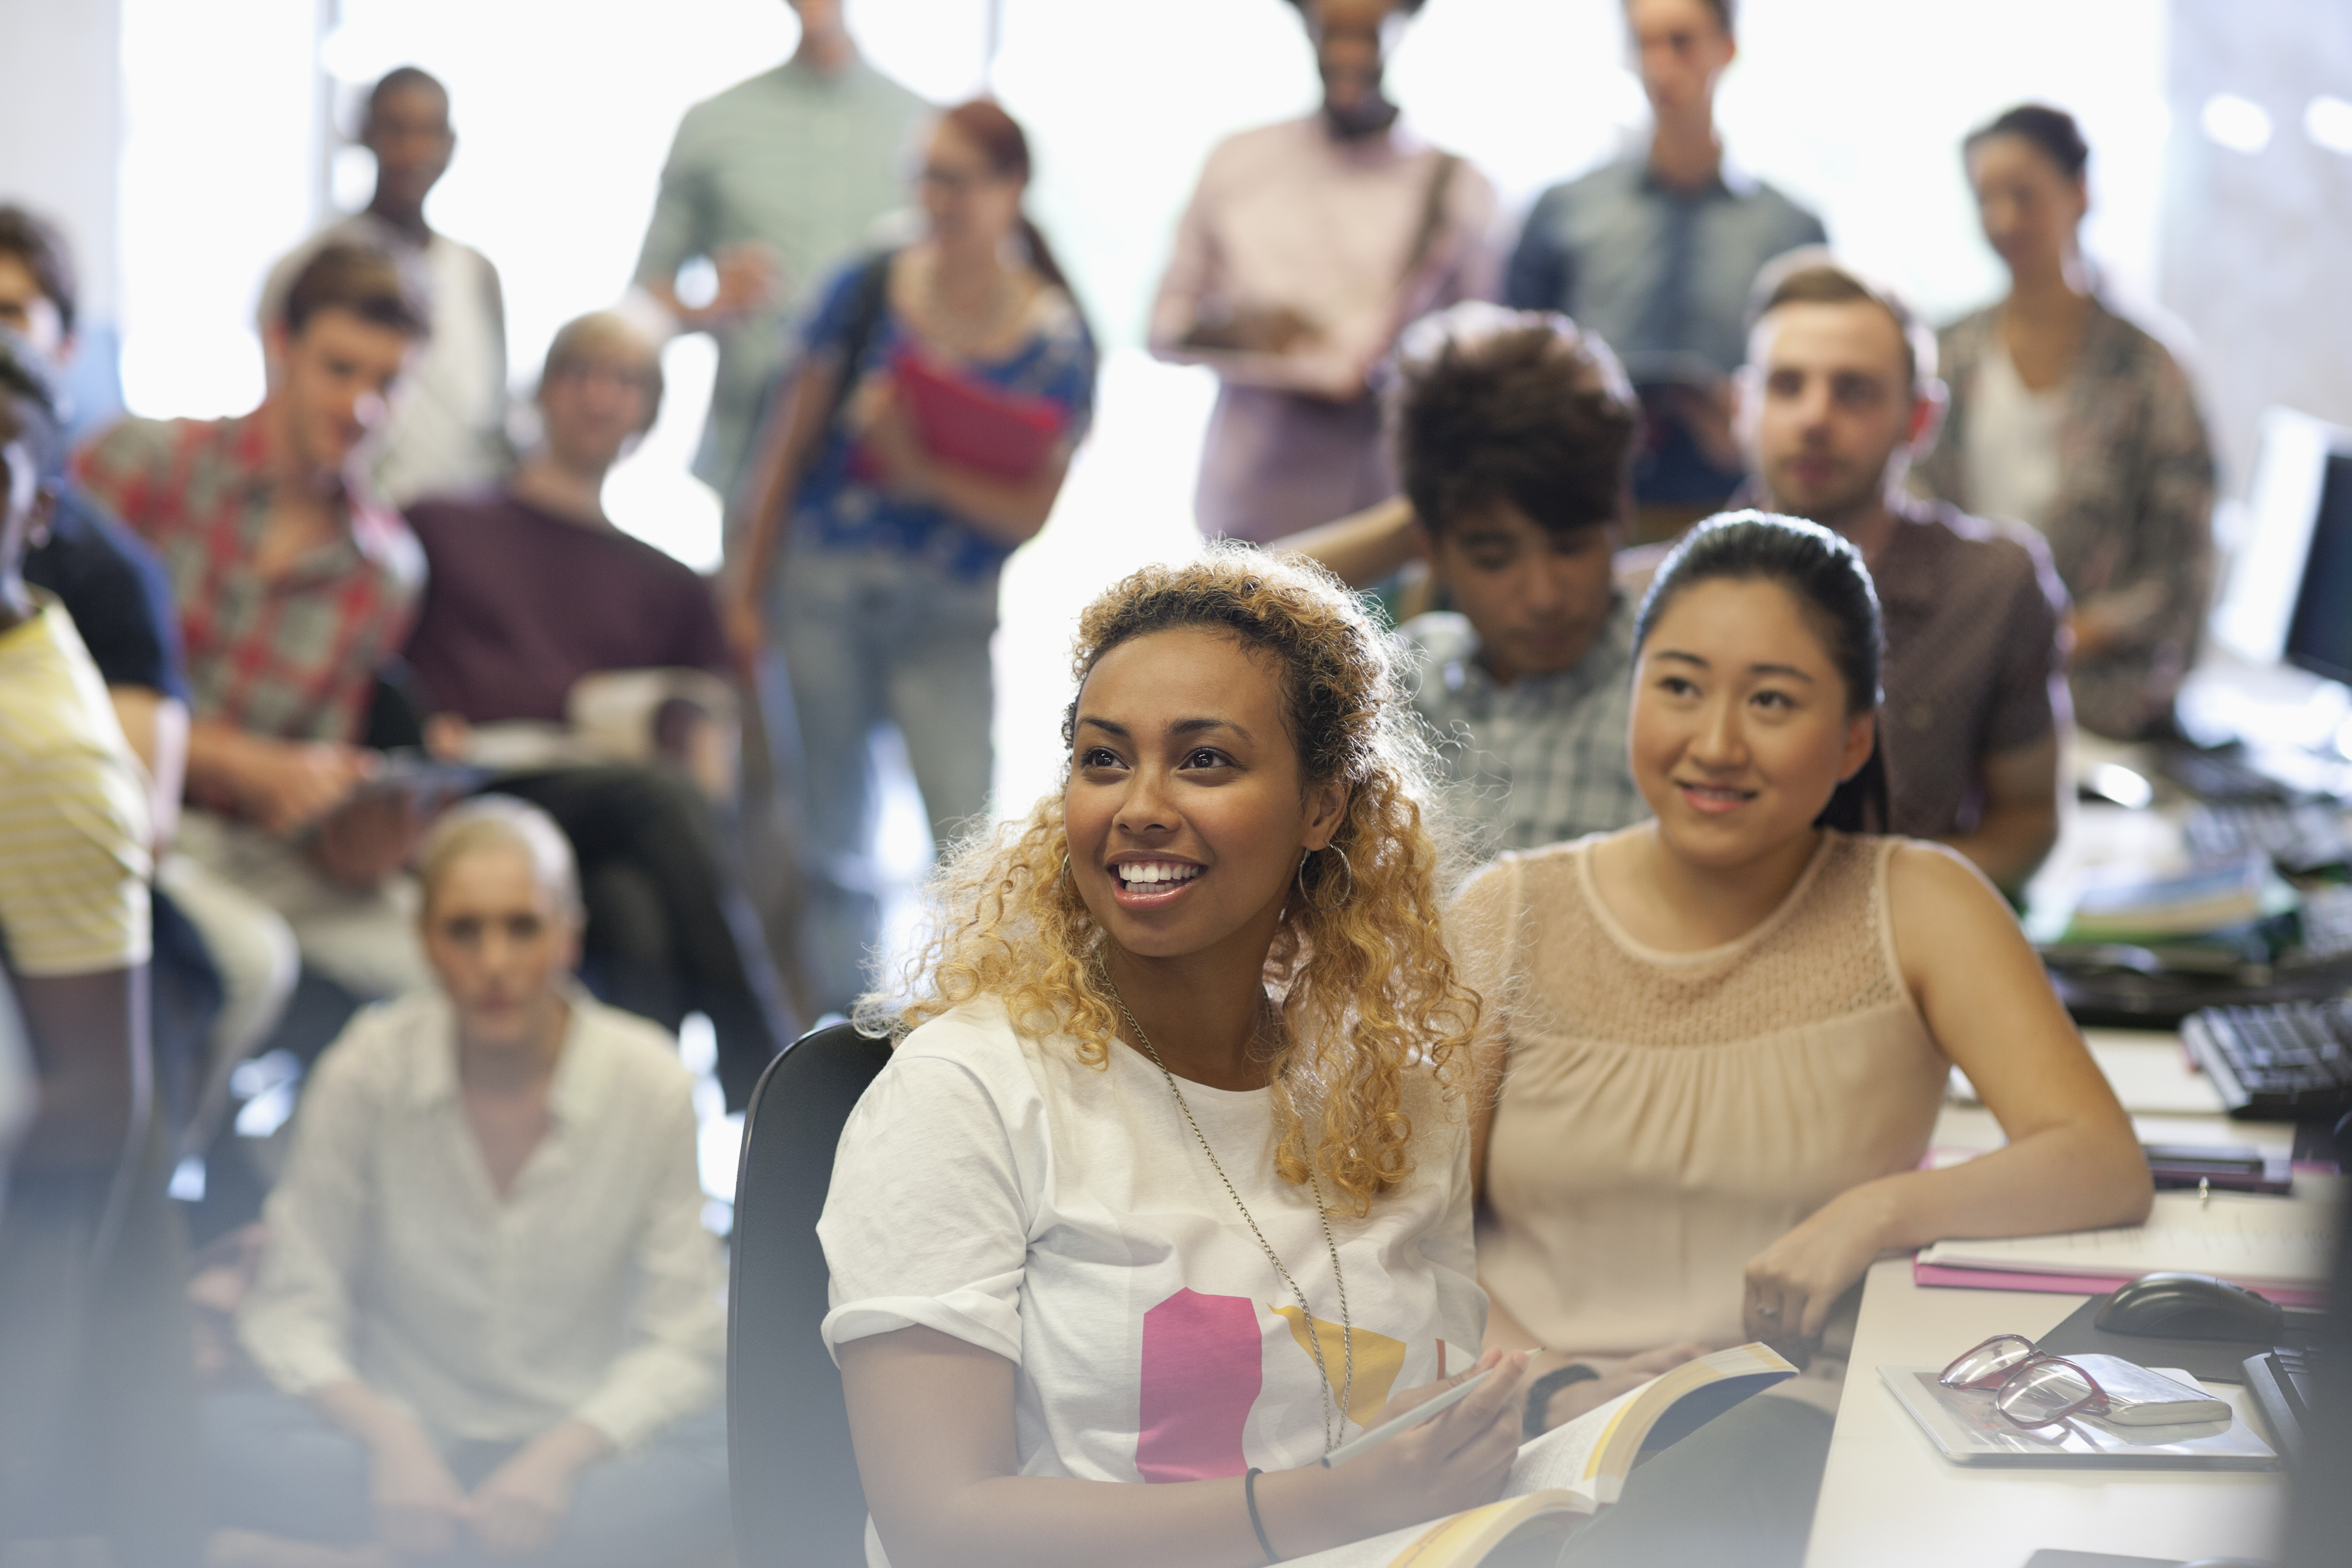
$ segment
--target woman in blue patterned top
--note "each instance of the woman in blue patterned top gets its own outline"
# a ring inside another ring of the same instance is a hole
[[[879,930],[870,840],[876,801],[867,737],[885,719],[898,726],[938,842],[985,810],[992,763],[991,646],[1003,561],[1044,526],[1092,412],[1097,354],[1090,332],[1049,247],[1021,205],[1031,166],[1024,133],[996,104],[974,100],[943,113],[925,146],[919,183],[927,232],[910,246],[846,265],[823,289],[749,477],[725,606],[730,639],[748,661],[772,633],[787,667],[803,759],[808,855],[803,963],[814,1010],[845,1010],[866,986],[863,962]],[[1042,457],[1016,449],[945,456],[925,437],[907,386],[954,387],[948,399],[985,438],[1016,407],[1045,438]]]

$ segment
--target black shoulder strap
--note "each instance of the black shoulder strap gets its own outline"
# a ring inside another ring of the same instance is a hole
[[[887,249],[877,252],[864,266],[857,279],[847,329],[842,340],[839,373],[826,417],[825,428],[829,430],[839,419],[856,385],[856,369],[880,327],[887,304],[890,267],[896,253]]]

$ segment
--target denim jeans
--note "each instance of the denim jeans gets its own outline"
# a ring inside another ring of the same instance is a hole
[[[805,904],[801,956],[814,1011],[844,1011],[874,982],[868,956],[879,936],[880,877],[874,849],[878,792],[869,742],[878,726],[894,723],[900,732],[937,844],[949,844],[986,812],[992,767],[993,687],[990,643],[997,621],[998,577],[958,580],[930,561],[888,550],[833,550],[802,539],[789,552],[771,597],[771,622],[788,672],[792,714],[770,713],[771,735],[798,733],[800,756],[779,761],[779,774],[802,779]]]
[[[215,1525],[292,1540],[346,1546],[370,1541],[375,1535],[367,1453],[361,1442],[327,1422],[306,1401],[273,1391],[240,1389],[209,1395],[203,1404],[205,1442],[212,1474]],[[569,1512],[549,1553],[567,1568],[671,1568],[709,1556],[730,1533],[725,1413],[708,1411],[674,1421],[639,1448],[589,1466],[576,1475]],[[442,1454],[460,1485],[472,1488],[514,1451],[508,1444],[447,1443]],[[484,1556],[460,1531],[460,1547],[440,1563],[467,1568]]]

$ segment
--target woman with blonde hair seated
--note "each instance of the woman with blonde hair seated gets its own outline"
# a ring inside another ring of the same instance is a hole
[[[570,1568],[666,1568],[710,1559],[729,1532],[724,1422],[718,1410],[725,1338],[717,1244],[703,1229],[691,1082],[660,1029],[595,1002],[572,979],[582,913],[571,848],[544,812],[494,795],[465,803],[441,818],[422,851],[423,942],[438,986],[362,1013],[320,1059],[298,1113],[290,1160],[265,1210],[268,1238],[238,1334],[276,1390],[215,1394],[205,1410],[216,1494],[214,1563],[389,1565],[398,1554],[551,1555]]]
[[[1738,1340],[1766,1340],[1813,1372],[1732,1412],[1637,1474],[1619,1504],[1578,1539],[1572,1562],[1794,1562],[1804,1547],[1851,1329],[1852,1290],[1875,1258],[1946,1238],[2030,1234],[2137,1221],[2150,1204],[2150,1180],[2129,1124],[2060,1005],[2010,910],[1980,873],[1942,846],[1859,831],[1885,812],[1876,732],[1881,635],[1874,585],[1853,545],[1811,522],[1745,512],[1703,524],[1662,565],[1636,620],[1630,758],[1653,821],[1501,859],[1465,887],[1454,915],[1487,1007],[1475,1139],[1484,1200],[1479,1273],[1494,1301],[1490,1344],[1544,1345],[1528,1398],[1530,1431],[1559,1423],[1693,1354]],[[1964,1070],[2009,1137],[2006,1148],[1948,1169],[1919,1169],[1953,1064]]]
[[[870,998],[866,1013],[904,1037],[845,1127],[820,1233],[833,1275],[824,1336],[839,1362],[870,1519],[868,1561],[904,1567],[1100,1563],[1110,1542],[1127,1568],[1246,1564],[1311,1552],[1495,1498],[1518,1446],[1517,1357],[1477,1354],[1486,1307],[1474,1278],[1466,1129],[1459,1087],[1475,1010],[1440,938],[1440,854],[1422,818],[1429,794],[1387,642],[1339,585],[1315,569],[1237,549],[1136,573],[1081,615],[1065,788],[990,837],[967,843],[939,873],[932,934],[895,1006]],[[1334,1446],[1473,1368],[1502,1364],[1496,1376],[1431,1422],[1335,1469],[1318,1463]]]

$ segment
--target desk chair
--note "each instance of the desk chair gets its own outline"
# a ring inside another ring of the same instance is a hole
[[[857,1100],[889,1060],[889,1045],[841,1022],[802,1036],[775,1059],[761,1077],[747,1106],[734,1212],[728,1372],[729,1450],[735,1538],[741,1568],[855,1568],[864,1563],[866,1505],[854,1458],[841,1381],[817,1332],[827,1307],[828,1270],[814,1229],[828,1187],[840,1132]]]

